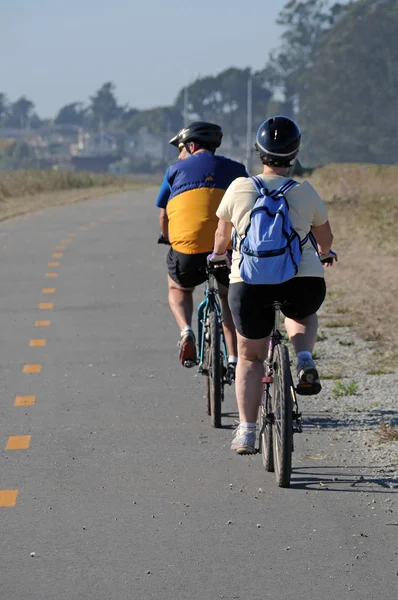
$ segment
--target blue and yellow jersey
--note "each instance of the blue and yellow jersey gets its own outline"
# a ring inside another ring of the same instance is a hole
[[[156,202],[157,207],[167,209],[169,224],[169,238],[172,246],[176,251],[187,254],[196,254],[212,250],[214,243],[214,235],[217,228],[218,219],[216,211],[225,192],[232,181],[239,177],[249,177],[243,164],[221,156],[217,156],[207,151],[196,153],[185,159],[172,164],[166,171]]]

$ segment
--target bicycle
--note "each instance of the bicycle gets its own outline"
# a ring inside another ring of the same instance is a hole
[[[271,334],[267,357],[264,363],[265,372],[263,377],[264,391],[259,410],[259,422],[260,426],[258,451],[262,456],[262,462],[266,471],[275,473],[277,483],[279,487],[289,487],[292,468],[292,454],[294,450],[293,434],[302,432],[302,421],[291,373],[288,347],[284,342],[284,338],[280,330],[280,314],[281,304],[275,300],[273,304],[275,314],[273,328]],[[337,258],[335,252],[331,251],[326,255],[320,255],[321,262],[325,265],[332,265]]]
[[[198,320],[199,372],[205,376],[205,394],[207,414],[211,416],[211,423],[213,427],[220,428],[222,415],[221,409],[224,398],[224,385],[232,385],[232,378],[228,371],[228,354],[222,324],[222,314],[216,285],[215,272],[219,269],[227,269],[226,265],[210,265],[206,267],[207,278],[205,288],[205,299],[198,305]]]
[[[206,266],[206,274],[205,299],[198,305],[198,358],[199,372],[205,376],[205,389],[206,409],[211,418],[212,427],[220,428],[222,415],[221,408],[224,397],[224,384],[232,385],[232,378],[228,370],[228,354],[222,324],[222,313],[215,281],[215,272],[219,269],[227,269],[226,264],[215,264]],[[157,244],[170,245],[169,240],[160,233]]]
[[[292,467],[292,452],[294,451],[293,434],[302,432],[301,417],[291,374],[288,348],[284,342],[284,338],[279,329],[280,325],[280,315],[281,303],[274,302],[275,317],[269,345],[267,357],[264,364],[265,370],[263,379],[264,391],[260,406],[259,416],[260,424],[258,452],[262,453],[262,462],[266,471],[275,473],[277,483],[279,487],[289,487]]]

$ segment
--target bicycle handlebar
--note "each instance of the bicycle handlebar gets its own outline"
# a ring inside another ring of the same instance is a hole
[[[220,261],[216,263],[210,262],[207,263],[207,267],[206,268],[208,272],[212,272],[218,269],[229,269],[226,261]]]
[[[163,234],[160,234],[157,241],[158,244],[171,245],[169,240],[162,235]]]

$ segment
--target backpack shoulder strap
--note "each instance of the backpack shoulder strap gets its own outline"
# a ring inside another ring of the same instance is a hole
[[[275,193],[276,196],[280,195],[281,196],[285,196],[286,193],[293,188],[299,184],[298,182],[292,179],[288,179]],[[300,243],[302,247],[310,238],[312,243],[313,243],[313,241],[310,236],[313,235],[309,233],[302,239],[300,239]],[[288,203],[286,198],[284,199],[286,200],[288,207],[289,207]]]
[[[268,194],[268,190],[265,188],[264,183],[260,177],[256,176],[250,176],[249,178],[252,182],[258,194],[258,198],[264,195],[264,192]],[[232,222],[233,227],[232,242],[232,246],[234,250],[238,249],[238,241],[239,239],[239,244],[243,241],[243,237],[246,237],[240,235],[237,229]]]
[[[251,176],[250,178],[255,187],[258,194],[263,195],[263,191],[264,189],[266,193],[268,191],[265,187],[264,183],[260,177],[258,176]]]
[[[277,190],[271,192],[266,188],[263,180],[258,176],[251,176],[250,178],[257,191],[259,195],[269,194],[273,196],[280,196],[278,195],[284,196],[287,192],[298,184],[295,180],[289,179],[282,184]]]
[[[300,184],[296,181],[292,179],[288,179],[285,183],[280,186],[276,192],[278,194],[284,195],[295,186],[299,185]]]

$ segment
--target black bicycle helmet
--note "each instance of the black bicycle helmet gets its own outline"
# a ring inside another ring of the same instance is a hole
[[[214,150],[220,146],[223,135],[222,130],[220,126],[209,122],[198,121],[189,124],[178,132],[169,142],[171,144],[178,147],[182,144],[193,142],[197,143],[200,146]]]
[[[295,122],[287,117],[283,116],[275,116],[263,122],[257,131],[255,147],[258,152],[263,163],[269,165],[286,167],[291,165],[299,150],[301,138],[301,133],[299,128]]]

